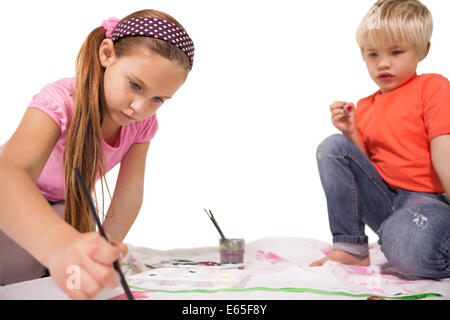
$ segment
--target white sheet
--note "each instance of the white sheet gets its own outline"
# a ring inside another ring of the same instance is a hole
[[[125,257],[122,269],[129,285],[136,299],[190,299],[194,300],[235,299],[365,299],[375,296],[387,299],[450,299],[450,278],[437,281],[424,279],[413,279],[402,276],[388,263],[377,244],[370,245],[371,266],[365,267],[351,266],[329,261],[322,267],[307,267],[313,261],[319,259],[331,250],[331,245],[317,240],[301,238],[264,238],[247,244],[243,269],[232,269],[221,266],[175,266],[161,262],[177,259],[185,259],[195,261],[220,261],[217,247],[198,248],[161,251],[129,245],[129,254]],[[0,287],[0,299],[68,299],[50,277]],[[118,287],[112,290],[103,290],[96,299],[126,299],[122,288]]]

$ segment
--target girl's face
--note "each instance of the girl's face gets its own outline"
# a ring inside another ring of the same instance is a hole
[[[99,52],[101,65],[106,68],[104,75],[104,91],[106,103],[106,108],[105,113],[115,124],[121,126],[125,125],[148,118],[156,112],[166,100],[171,98],[186,80],[188,72],[174,61],[172,61],[157,54],[147,52],[142,49],[138,49],[132,53],[119,58],[115,55],[113,43],[110,39],[105,39],[102,44]]]
[[[373,48],[365,48],[362,52],[364,61],[366,62],[369,73],[374,82],[379,86],[381,93],[392,91],[406,83],[416,72],[417,66],[420,61],[417,50],[415,45],[411,43],[396,43],[377,46]]]

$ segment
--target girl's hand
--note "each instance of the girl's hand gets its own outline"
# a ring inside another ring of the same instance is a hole
[[[48,266],[51,275],[60,288],[72,299],[93,299],[101,291],[105,288],[113,289],[119,284],[119,276],[113,266],[113,262],[126,255],[127,247],[121,243],[113,245],[107,242],[98,232],[88,232],[90,233],[79,234],[58,254],[52,258]]]
[[[334,126],[344,134],[347,136],[351,136],[355,132],[356,126],[355,110],[354,105],[352,102],[335,101],[334,103],[330,105],[331,116],[331,120]]]

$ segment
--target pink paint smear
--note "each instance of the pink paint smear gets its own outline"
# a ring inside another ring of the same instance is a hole
[[[153,292],[151,291],[132,291],[132,293],[133,297],[137,300],[141,299],[145,299],[148,298],[147,292],[148,293]],[[122,294],[108,299],[106,300],[128,300],[126,294]]]
[[[269,252],[265,253],[264,251],[260,250],[258,250],[256,259],[259,260],[260,260],[264,259],[269,261],[273,264],[282,262],[285,261],[287,261],[276,254],[271,252]]]
[[[314,247],[320,250],[323,254],[328,255],[333,249],[333,247],[331,246],[326,247],[322,247],[321,248],[322,244],[320,244],[315,241],[314,240],[313,245]]]
[[[375,271],[374,270],[369,268],[369,267],[360,266],[352,265],[342,265],[342,266],[347,272],[351,274],[367,276],[374,275],[375,273]]]
[[[331,247],[327,247],[329,248],[322,248],[320,249],[323,254],[327,255],[334,249]]]

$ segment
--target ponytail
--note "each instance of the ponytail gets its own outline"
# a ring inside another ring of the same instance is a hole
[[[64,219],[76,229],[81,232],[91,231],[93,221],[86,202],[81,194],[73,168],[78,167],[90,193],[94,192],[97,176],[104,177],[105,167],[101,146],[102,136],[101,127],[104,104],[103,89],[103,68],[100,63],[99,56],[99,47],[105,36],[105,30],[100,27],[92,31],[87,38],[81,48],[76,61],[76,83],[74,107],[67,135],[67,142],[64,153],[63,159],[65,175],[65,204]]]

